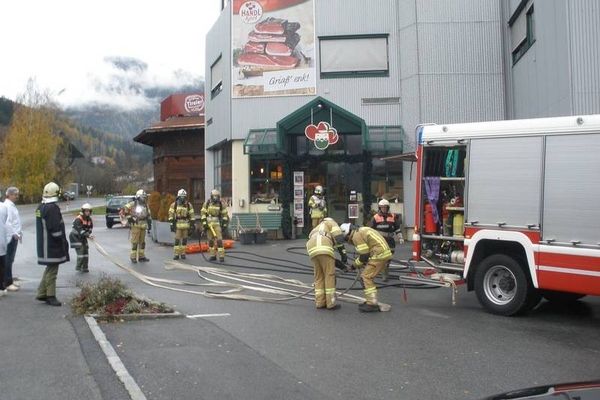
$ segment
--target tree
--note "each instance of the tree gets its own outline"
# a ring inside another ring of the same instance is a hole
[[[54,126],[58,111],[58,107],[47,91],[43,93],[39,91],[34,79],[29,79],[25,92],[19,96],[8,132],[1,149],[0,176],[5,183],[19,187],[24,199],[30,202],[37,202],[40,198],[44,184],[54,180],[60,185],[57,174],[58,169],[55,165],[55,159],[61,140],[56,133]]]

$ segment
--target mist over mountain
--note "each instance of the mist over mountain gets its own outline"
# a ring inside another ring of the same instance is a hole
[[[131,139],[147,127],[160,121],[160,102],[171,94],[204,91],[204,77],[183,70],[169,71],[152,68],[146,63],[138,59],[126,57],[107,57],[100,68],[87,75],[86,83],[75,93],[66,88],[59,92],[60,101],[64,108],[65,113],[83,125]]]

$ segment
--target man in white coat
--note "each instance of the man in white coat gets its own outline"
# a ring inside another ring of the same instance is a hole
[[[4,203],[0,203],[0,277],[4,278],[5,274],[5,259],[7,248],[6,226],[7,216],[7,209]],[[5,290],[4,279],[0,279],[0,298],[6,295],[7,291]]]
[[[6,233],[7,247],[5,262],[5,268],[4,283],[6,290],[10,292],[19,290],[19,285],[14,281],[12,268],[18,244],[22,239],[22,233],[21,222],[19,212],[15,204],[19,196],[19,189],[15,187],[9,187],[6,191],[6,198],[4,202],[6,206],[7,210]]]

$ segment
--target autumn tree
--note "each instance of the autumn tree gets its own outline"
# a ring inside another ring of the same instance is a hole
[[[52,99],[48,92],[39,91],[34,79],[30,79],[24,93],[19,96],[7,135],[1,148],[0,171],[0,177],[4,183],[19,187],[24,199],[30,202],[37,202],[40,198],[42,189],[46,183],[54,180],[60,185],[55,158],[62,141],[55,130],[54,125],[58,112],[58,106]]]

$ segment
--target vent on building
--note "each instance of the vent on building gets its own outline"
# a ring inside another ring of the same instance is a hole
[[[362,103],[362,105],[373,105],[392,104],[399,104],[400,102],[400,98],[398,97],[383,97],[381,98],[363,98],[361,99]]]
[[[207,126],[212,124],[213,122],[213,118],[211,118],[207,120],[206,123]]]

